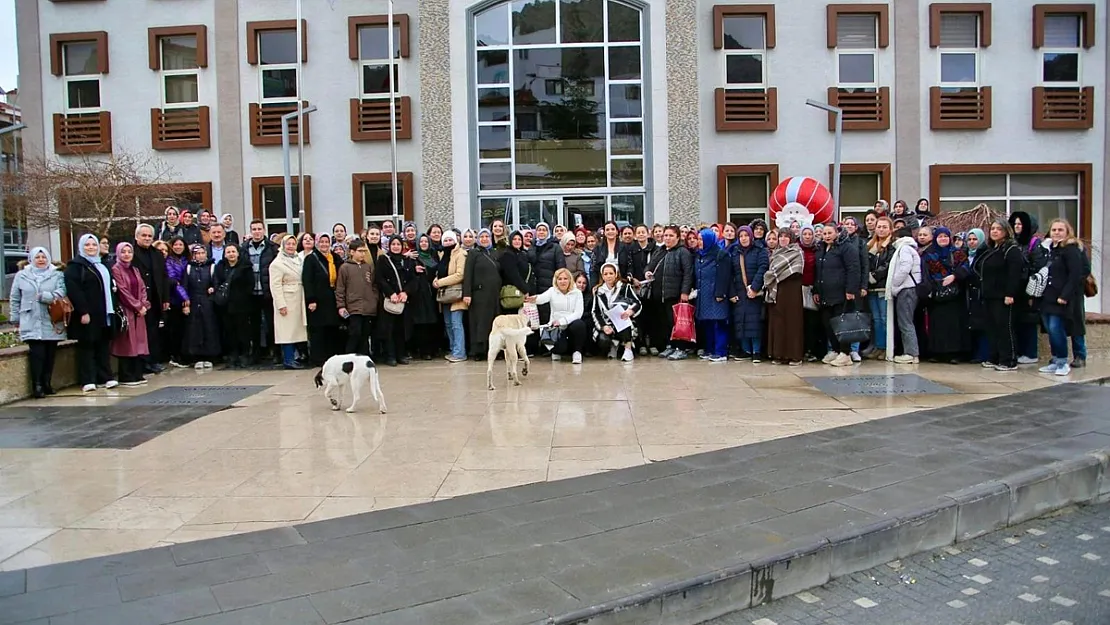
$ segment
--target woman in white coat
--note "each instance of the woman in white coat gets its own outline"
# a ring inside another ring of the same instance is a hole
[[[297,239],[292,235],[287,235],[280,241],[280,252],[269,267],[270,287],[274,310],[274,342],[282,348],[284,369],[302,369],[303,365],[296,361],[295,344],[307,342],[306,318],[303,287],[301,280],[303,260],[297,253]]]
[[[33,396],[38,399],[54,392],[51,381],[58,342],[66,338],[65,323],[52,323],[48,307],[55,301],[67,297],[63,274],[52,264],[48,251],[42,247],[35,247],[28,253],[28,264],[15,275],[10,292],[11,322],[19,328],[20,339],[28,344]]]
[[[525,300],[541,305],[550,304],[550,318],[549,325],[551,332],[546,335],[553,360],[560,360],[563,355],[571,354],[573,364],[582,364],[582,352],[589,334],[589,330],[583,317],[584,305],[581,291],[576,288],[573,277],[567,269],[561,268],[555,271],[552,286],[538,296],[530,296]]]

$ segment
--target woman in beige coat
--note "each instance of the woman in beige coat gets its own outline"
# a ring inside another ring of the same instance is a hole
[[[301,280],[303,261],[297,254],[297,238],[291,235],[285,235],[280,242],[280,252],[269,267],[270,287],[275,314],[274,319],[275,344],[280,345],[285,369],[303,369],[302,365],[295,360],[295,344],[307,341],[306,318],[303,289]]]
[[[439,294],[445,289],[449,292],[457,292],[459,299],[451,303],[443,303],[444,319],[450,346],[450,352],[445,358],[452,363],[467,361],[464,328],[464,314],[468,305],[463,301],[461,288],[463,283],[467,252],[459,244],[455,231],[448,231],[440,238],[444,257],[449,258],[449,262],[441,261],[438,266],[438,276],[433,282],[433,286]]]

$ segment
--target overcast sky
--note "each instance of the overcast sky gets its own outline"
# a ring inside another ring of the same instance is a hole
[[[15,8],[15,0],[0,0],[0,87],[7,90],[17,87],[16,80],[18,72],[18,64],[16,48]]]

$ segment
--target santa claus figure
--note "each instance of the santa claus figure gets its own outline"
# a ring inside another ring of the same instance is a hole
[[[828,189],[818,181],[809,177],[787,177],[775,188],[769,199],[769,216],[779,229],[790,228],[792,224],[797,223],[803,227],[818,223],[826,223],[834,218],[834,209],[832,196]]]

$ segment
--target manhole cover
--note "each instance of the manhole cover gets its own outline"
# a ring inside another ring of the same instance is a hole
[[[906,374],[902,375],[869,375],[842,377],[818,377],[804,378],[813,386],[831,396],[864,395],[943,394],[955,394],[955,390],[915,374]]]
[[[267,386],[224,386],[182,387],[172,386],[162,388],[127,400],[120,403],[125,405],[148,406],[230,406],[234,403],[268,388]]]

